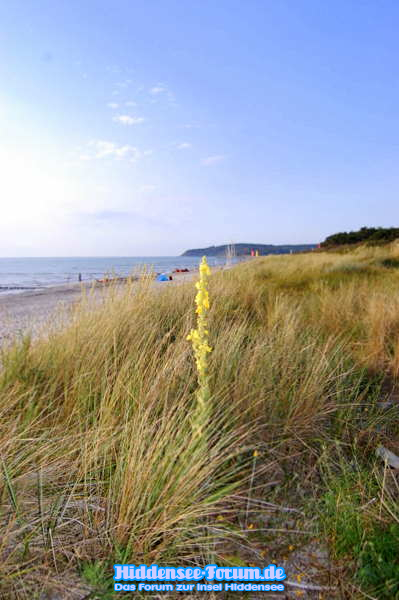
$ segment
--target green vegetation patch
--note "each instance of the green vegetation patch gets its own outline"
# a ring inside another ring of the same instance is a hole
[[[322,242],[321,246],[326,248],[334,246],[353,244],[358,244],[364,242],[370,243],[389,242],[399,238],[399,228],[391,227],[393,228],[371,227],[362,227],[360,230],[354,231],[336,233],[329,236]]]
[[[399,521],[386,525],[383,520],[376,517],[378,510],[374,506],[378,500],[379,492],[377,481],[371,477],[367,470],[357,470],[354,464],[345,467],[343,472],[328,479],[328,490],[322,498],[322,519],[325,530],[330,540],[335,557],[346,560],[355,570],[354,579],[362,588],[380,599],[399,599]],[[374,510],[367,510],[370,505]]]
[[[384,267],[394,269],[399,268],[399,259],[397,258],[388,258],[381,260],[379,264]]]
[[[387,530],[380,527],[375,527],[371,535],[363,543],[359,552],[359,566],[357,576],[360,583],[365,587],[370,589],[380,598],[399,598],[399,524],[396,523],[391,525]]]

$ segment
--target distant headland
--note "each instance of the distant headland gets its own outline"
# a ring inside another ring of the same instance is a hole
[[[306,251],[311,250],[317,247],[317,244],[280,245],[248,243],[239,243],[235,244],[227,244],[216,246],[212,246],[204,248],[192,249],[186,250],[181,256],[224,256],[231,251],[236,256],[240,256],[251,255],[251,252],[258,252],[259,255],[284,254]]]

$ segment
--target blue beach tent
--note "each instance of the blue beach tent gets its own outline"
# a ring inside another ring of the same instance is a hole
[[[159,275],[158,275],[156,279],[158,281],[169,281],[169,277],[165,274],[163,273]]]

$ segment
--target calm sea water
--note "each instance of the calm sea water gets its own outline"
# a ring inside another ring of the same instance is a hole
[[[90,281],[111,273],[120,276],[126,276],[145,266],[152,269],[158,273],[171,271],[177,268],[197,269],[201,257],[179,257],[115,257],[37,258],[0,258],[0,293],[17,293],[27,290],[68,283],[77,282],[79,273],[81,273],[83,281]],[[212,266],[226,263],[224,258],[209,257],[208,263]]]

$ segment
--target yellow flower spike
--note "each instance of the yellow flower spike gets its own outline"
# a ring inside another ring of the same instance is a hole
[[[203,436],[203,430],[208,417],[209,407],[209,398],[210,394],[209,390],[207,368],[207,356],[212,350],[208,343],[208,337],[209,333],[207,328],[206,315],[210,307],[208,288],[208,277],[211,272],[204,255],[199,267],[200,280],[196,282],[195,287],[197,291],[195,298],[197,321],[197,328],[191,331],[187,338],[192,344],[196,364],[198,384],[197,399],[197,407],[193,419],[193,428],[196,435]]]
[[[255,457],[255,458],[259,456],[259,453],[256,449],[253,453],[253,457]]]

